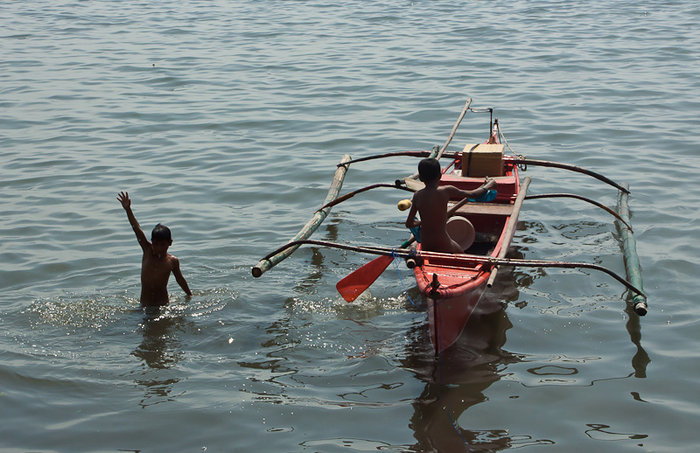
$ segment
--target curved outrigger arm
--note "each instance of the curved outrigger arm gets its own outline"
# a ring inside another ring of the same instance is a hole
[[[616,212],[610,208],[601,203],[586,197],[580,195],[567,193],[553,193],[549,194],[545,194],[527,195],[524,200],[547,198],[573,198],[581,200],[587,202],[596,206],[604,210],[612,215],[619,221],[627,228],[632,232],[634,232],[630,224],[626,221]]]
[[[370,185],[347,193],[325,204],[316,211],[317,212],[322,210],[336,205],[360,193],[377,188],[381,188],[382,187],[399,189],[413,193],[415,191],[399,183],[403,182],[401,180],[397,180],[394,184],[380,183]]]
[[[426,158],[433,154],[433,151],[420,150],[422,151],[407,151],[386,153],[368,156],[350,160],[348,162],[342,163],[337,164],[338,167],[343,166],[347,166],[351,164],[372,160],[385,158],[396,157],[414,157],[418,158],[421,157]]]
[[[529,165],[563,169],[581,173],[591,176],[616,188],[625,193],[629,193],[628,189],[613,181],[607,177],[599,173],[580,167],[574,165],[556,162],[521,158],[509,158],[510,162],[519,165]]]
[[[292,241],[288,243],[267,255],[263,261],[283,252],[287,249],[292,247],[296,248],[302,245],[313,245],[334,248],[368,254],[392,256],[406,259],[411,258],[419,261],[423,258],[434,259],[438,258],[445,259],[450,259],[454,261],[455,266],[472,266],[476,264],[523,267],[549,268],[583,268],[597,270],[607,274],[633,292],[641,296],[645,296],[642,290],[638,288],[613,271],[597,264],[578,262],[566,262],[543,260],[535,260],[500,258],[467,254],[455,254],[435,252],[416,251],[404,249],[395,249],[371,246],[355,246],[325,241],[307,239]]]
[[[582,173],[588,175],[608,184],[625,193],[630,194],[629,189],[626,188],[607,177],[597,172],[573,165],[564,163],[549,161],[531,159],[527,159],[522,157],[505,157],[504,159],[516,165],[523,165],[540,166],[552,168],[557,168]],[[360,158],[343,163],[338,164],[338,166],[346,166],[350,164],[360,162],[383,158],[407,156],[408,157],[424,158],[434,156],[439,148],[437,146],[431,151],[412,151],[388,153]],[[461,153],[451,153],[444,153],[441,157],[456,159],[461,158]]]

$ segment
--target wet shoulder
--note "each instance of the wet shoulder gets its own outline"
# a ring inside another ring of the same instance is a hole
[[[179,260],[176,256],[169,254],[168,255],[168,262],[170,265],[171,269],[175,269],[179,267]]]

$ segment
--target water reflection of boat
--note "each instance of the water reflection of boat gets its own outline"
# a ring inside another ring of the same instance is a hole
[[[418,342],[403,361],[403,366],[412,369],[425,383],[424,390],[413,404],[414,412],[410,422],[416,440],[415,451],[457,452],[462,451],[497,451],[512,447],[513,443],[506,428],[483,431],[461,426],[459,420],[468,409],[487,400],[484,391],[500,379],[505,365],[519,361],[518,356],[503,349],[506,339],[506,331],[512,326],[501,303],[487,294],[479,305],[493,307],[492,311],[473,314],[462,334],[453,346],[438,357],[433,356],[432,349],[423,347],[430,341]],[[416,337],[427,337],[429,333],[426,325],[420,327]]]
[[[412,370],[426,385],[413,404],[414,410],[410,423],[416,441],[411,450],[438,452],[493,452],[533,444],[552,444],[551,440],[539,439],[523,434],[513,437],[506,426],[487,429],[469,428],[464,420],[470,418],[464,414],[471,408],[488,400],[485,391],[505,374],[508,365],[520,362],[521,357],[504,349],[506,333],[512,326],[505,310],[508,302],[516,302],[519,297],[519,292],[513,283],[517,276],[513,270],[504,269],[500,280],[494,284],[493,290],[484,294],[462,333],[452,346],[436,358],[430,345],[428,325],[416,327],[410,335],[418,341],[410,345],[402,365]],[[510,255],[519,254],[515,249]]]

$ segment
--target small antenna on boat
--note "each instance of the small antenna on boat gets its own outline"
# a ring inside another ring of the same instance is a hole
[[[470,108],[470,110],[474,113],[487,113],[487,111],[490,115],[489,132],[489,137],[491,136],[493,128],[493,108]]]

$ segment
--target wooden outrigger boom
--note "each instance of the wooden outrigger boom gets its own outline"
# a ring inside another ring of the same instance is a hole
[[[455,267],[477,263],[498,266],[530,267],[537,268],[576,268],[597,270],[607,274],[631,291],[645,298],[643,291],[614,272],[600,265],[591,263],[554,261],[533,259],[524,259],[502,258],[468,254],[456,254],[422,251],[418,252],[411,250],[371,246],[355,246],[319,240],[305,239],[291,241],[272,252],[263,260],[276,256],[290,249],[295,249],[302,245],[312,245],[333,248],[367,254],[390,256],[397,258],[419,260],[426,259],[448,259],[453,261]]]
[[[520,190],[513,204],[513,212],[506,227],[504,237],[509,245],[512,240],[516,229],[519,212],[521,209],[523,201],[525,200],[530,181],[530,177],[525,177],[521,183]],[[492,287],[498,272],[498,268],[496,265],[492,270],[488,280],[487,281],[487,287]],[[500,250],[500,251],[496,258],[504,258],[509,248],[505,247]]]

